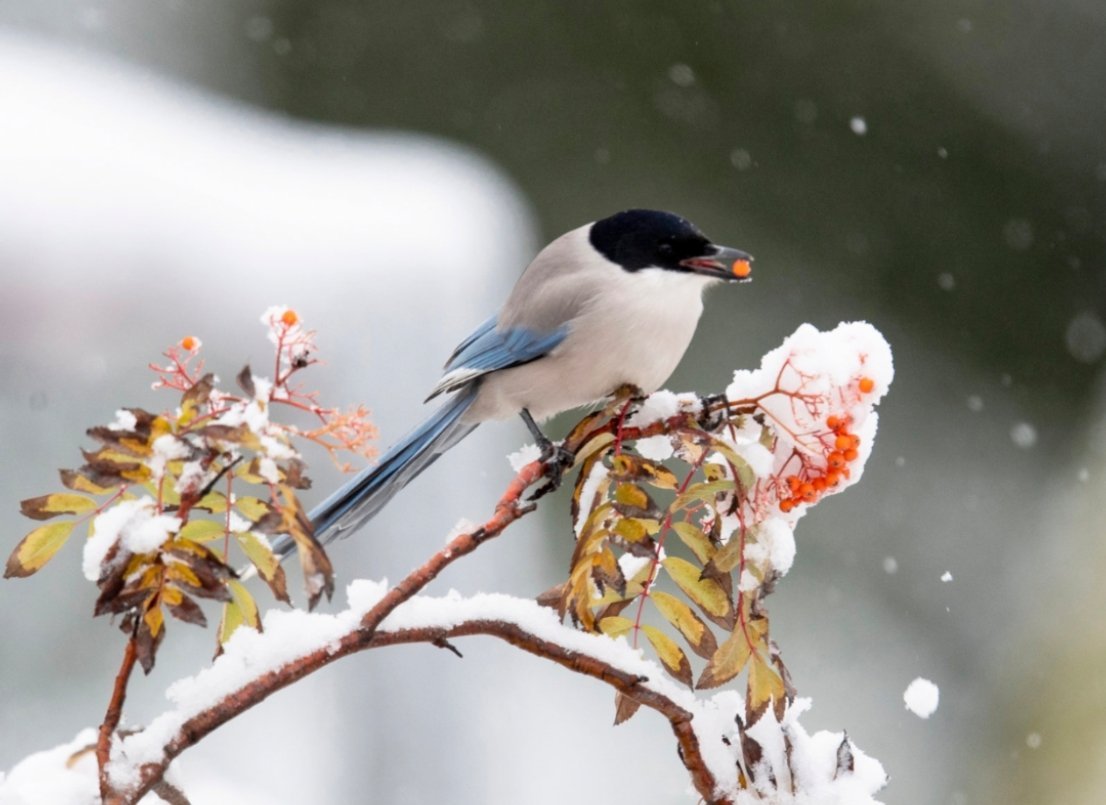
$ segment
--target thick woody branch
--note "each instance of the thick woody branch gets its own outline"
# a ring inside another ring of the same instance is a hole
[[[111,785],[108,778],[102,794],[105,802],[135,803],[162,778],[172,759],[215,729],[271,695],[335,660],[369,647],[376,627],[397,607],[419,592],[453,562],[475,550],[486,541],[499,535],[516,520],[533,510],[533,504],[523,503],[521,498],[527,489],[544,476],[546,469],[541,462],[535,461],[525,466],[518,472],[497,504],[493,516],[473,531],[456,536],[441,550],[388,591],[362,618],[360,628],[343,638],[337,647],[329,646],[301,657],[277,670],[261,675],[213,706],[188,719],[164,748],[162,760],[141,766],[138,786],[124,792]],[[106,768],[106,753],[100,768]],[[111,730],[106,733],[110,741]]]
[[[666,696],[650,688],[646,677],[630,674],[604,661],[532,634],[518,624],[494,620],[474,620],[458,624],[450,628],[427,628],[377,632],[368,648],[398,644],[425,642],[431,643],[452,638],[474,635],[494,636],[532,654],[552,661],[574,672],[603,681],[637,702],[658,712],[668,720],[677,740],[680,758],[704,801],[713,805],[728,805],[732,800],[716,795],[716,781],[703,757],[699,737],[691,725],[693,714]]]

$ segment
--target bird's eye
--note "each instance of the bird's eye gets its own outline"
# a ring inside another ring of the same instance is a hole
[[[673,247],[671,243],[663,242],[658,245],[658,250],[661,255],[667,256],[673,254]]]

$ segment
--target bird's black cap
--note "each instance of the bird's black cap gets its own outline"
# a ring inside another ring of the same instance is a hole
[[[683,218],[670,212],[641,209],[632,209],[617,213],[594,223],[589,234],[591,245],[606,258],[630,271],[653,267],[681,270],[680,261],[704,255],[709,249],[710,241],[695,225]]]

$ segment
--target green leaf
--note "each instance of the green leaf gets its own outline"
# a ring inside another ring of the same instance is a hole
[[[227,583],[232,596],[231,600],[224,605],[223,615],[219,629],[219,645],[225,644],[239,627],[246,626],[259,630],[261,629],[261,623],[256,603],[246,587],[236,580],[230,579]]]
[[[178,539],[187,539],[196,542],[205,542],[222,537],[226,534],[225,524],[217,521],[205,519],[191,519],[182,528],[178,534]]]
[[[21,501],[21,512],[24,516],[37,520],[44,520],[64,514],[76,515],[94,511],[98,506],[96,501],[86,496],[66,493],[53,493]]]
[[[256,497],[246,496],[235,500],[235,507],[248,519],[252,522],[256,522],[271,511],[271,506],[266,502]]]
[[[685,508],[693,503],[703,501],[713,506],[719,494],[732,493],[736,490],[733,480],[727,479],[715,481],[698,483],[691,486],[674,501],[670,508],[674,511]]]
[[[274,553],[266,541],[253,532],[235,532],[235,537],[246,556],[257,569],[259,573],[269,586],[278,600],[287,603],[291,603],[287,592],[286,579],[278,557]]]
[[[701,569],[680,557],[668,556],[662,562],[669,575],[686,595],[707,613],[717,618],[724,618],[732,612],[732,605],[728,595],[719,583],[710,578],[701,578]]]
[[[222,492],[212,491],[207,494],[193,506],[195,508],[208,511],[212,513],[226,513],[228,504],[226,496]]]
[[[63,521],[40,526],[26,535],[13,551],[8,560],[4,576],[6,578],[30,576],[47,563],[67,540],[76,525],[76,521]]]

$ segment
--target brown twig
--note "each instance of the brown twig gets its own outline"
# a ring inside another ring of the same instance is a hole
[[[627,696],[663,715],[669,722],[678,743],[680,757],[701,797],[713,805],[730,805],[730,798],[716,796],[717,783],[703,756],[698,736],[691,725],[693,714],[647,685],[648,680],[620,669],[604,661],[533,634],[518,624],[502,620],[470,620],[451,627],[380,631],[379,626],[389,614],[420,591],[453,562],[477,549],[482,543],[501,534],[508,526],[535,507],[522,501],[523,493],[547,474],[542,462],[532,462],[520,470],[497,504],[494,515],[477,529],[454,537],[448,544],[392,588],[364,615],[358,628],[332,643],[262,675],[185,721],[172,739],[165,745],[162,759],[140,767],[138,787],[121,793],[108,787],[105,802],[135,803],[158,783],[174,758],[218,727],[287,686],[345,656],[364,650],[402,643],[424,642],[441,646],[451,638],[482,634],[497,637],[530,653],[551,660],[575,672],[601,680]],[[624,434],[638,435],[639,428],[624,428]],[[603,430],[598,428],[587,435],[588,439]]]
[[[520,502],[526,490],[545,475],[545,466],[538,460],[523,467],[512,481],[496,506],[493,517],[473,531],[456,536],[441,550],[388,591],[383,598],[364,615],[359,629],[347,635],[336,645],[313,652],[253,680],[218,703],[186,721],[177,734],[166,746],[163,760],[141,766],[139,787],[125,792],[116,791],[108,784],[108,792],[120,798],[114,801],[136,803],[164,774],[170,762],[178,755],[218,727],[279,690],[341,657],[369,647],[376,628],[393,610],[421,590],[454,561],[472,552],[484,542],[497,536],[516,520],[534,509],[534,505]],[[104,801],[109,801],[105,792]]]
[[[111,785],[107,769],[110,758],[112,738],[121,719],[128,684],[137,656],[137,643],[136,636],[133,631],[127,642],[122,662],[116,677],[112,694],[103,722],[100,727],[96,747],[96,755],[99,772],[99,782],[102,801],[107,805],[113,805],[123,800]]]

